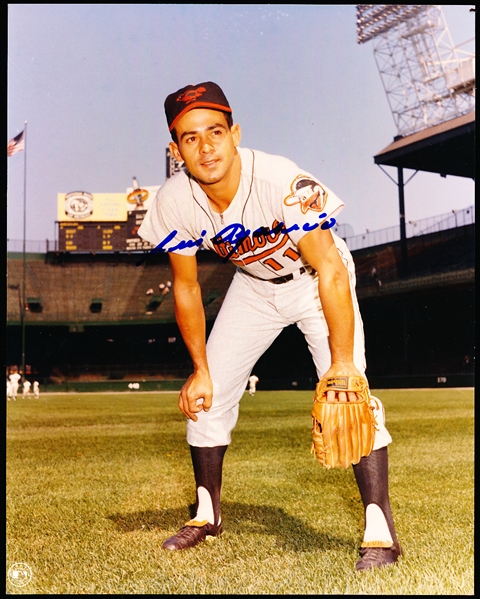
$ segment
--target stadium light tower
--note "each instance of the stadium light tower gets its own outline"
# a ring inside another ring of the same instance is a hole
[[[438,172],[443,176],[456,170],[444,165],[453,162],[445,143],[451,139],[450,152],[461,153],[461,136],[470,130],[475,107],[475,55],[454,46],[440,5],[357,5],[357,43],[362,44],[373,40],[375,59],[387,97],[397,130],[394,142],[374,159],[378,165],[387,164],[397,167],[399,199],[401,260],[399,270],[400,278],[408,277],[408,256],[406,234],[404,187],[419,170]],[[416,169],[413,175],[404,183],[404,168]],[[459,119],[468,123],[458,123]]]
[[[408,135],[467,113],[475,109],[475,55],[454,46],[440,5],[357,5],[357,42],[361,44],[373,40],[374,55],[399,136]],[[470,40],[460,45],[468,44]]]

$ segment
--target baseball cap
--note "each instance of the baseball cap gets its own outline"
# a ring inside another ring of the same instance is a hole
[[[232,110],[221,88],[216,84],[212,82],[206,82],[195,85],[188,85],[167,96],[164,105],[169,131],[171,132],[180,118],[189,111],[196,108],[204,108],[222,111],[231,113]]]

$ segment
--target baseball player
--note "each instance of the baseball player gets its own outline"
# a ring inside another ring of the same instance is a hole
[[[259,379],[256,375],[252,374],[249,378],[248,380],[249,388],[249,392],[250,396],[254,396],[256,391],[256,385],[259,381]]]
[[[34,381],[33,383],[33,387],[34,397],[38,399],[39,397],[39,383],[38,381]]]
[[[138,232],[155,247],[155,252],[168,252],[172,271],[176,318],[193,363],[193,371],[180,392],[178,406],[187,418],[187,441],[190,446],[196,486],[196,515],[162,546],[169,551],[187,549],[222,532],[221,495],[223,459],[239,414],[239,404],[254,365],[284,328],[295,322],[306,338],[319,377],[364,377],[366,365],[362,322],[355,292],[355,272],[352,257],[344,241],[331,232],[344,202],[315,177],[286,158],[240,147],[241,127],[233,123],[232,110],[221,88],[213,82],[189,85],[167,96],[164,109],[172,139],[169,148],[176,160],[184,162],[186,168],[167,180],[158,192]],[[383,407],[379,404],[376,416],[378,423],[373,451],[352,466],[365,509],[364,535],[356,570],[370,569],[396,563],[400,552],[389,501],[387,445],[392,441],[384,422]],[[195,255],[200,245],[233,262],[238,267],[208,339]],[[329,402],[340,396],[329,390]],[[350,402],[357,397],[349,393]]]
[[[23,384],[23,398],[26,398],[30,396],[31,381],[25,380]]]
[[[15,372],[11,374],[10,373],[9,378],[11,386],[11,396],[16,402],[17,394],[18,394],[19,382],[21,378],[21,375],[17,372]]]

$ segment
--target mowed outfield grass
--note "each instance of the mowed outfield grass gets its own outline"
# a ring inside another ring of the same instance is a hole
[[[177,407],[177,393],[44,394],[39,398],[7,402],[7,570],[15,563],[26,563],[32,570],[31,582],[21,588],[6,580],[8,594],[398,594],[469,595],[474,593],[474,393],[472,389],[444,389],[440,390],[379,390],[374,392],[385,404],[388,426],[394,441],[390,448],[390,496],[398,534],[405,552],[398,565],[371,572],[356,572],[354,567],[363,530],[363,508],[352,469],[327,471],[311,456],[310,412],[313,392],[257,392],[254,398],[244,394],[238,425],[225,459],[223,486],[223,536],[181,553],[163,551],[160,544],[190,518],[189,506],[194,500],[194,485],[184,420]]]

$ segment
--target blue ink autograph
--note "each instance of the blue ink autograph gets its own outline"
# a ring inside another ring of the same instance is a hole
[[[270,229],[267,227],[261,227],[252,232],[239,223],[233,223],[227,226],[211,239],[212,242],[215,246],[226,245],[231,248],[223,258],[224,262],[228,261],[237,251],[243,242],[252,234],[252,238],[257,239],[271,235],[288,234],[292,231],[302,230],[308,232],[313,230],[320,226],[321,230],[327,230],[336,225],[336,219],[332,217],[330,220],[322,223],[304,223],[301,228],[298,224],[294,224],[290,227],[286,228],[284,223],[280,222]],[[157,253],[167,253],[201,246],[207,231],[202,230],[200,239],[194,240],[183,240],[173,246],[167,247],[170,242],[174,239],[178,232],[177,230],[173,230],[154,248],[150,252],[135,264],[139,266],[147,259],[149,255]],[[324,218],[328,215],[322,212],[318,218]]]

